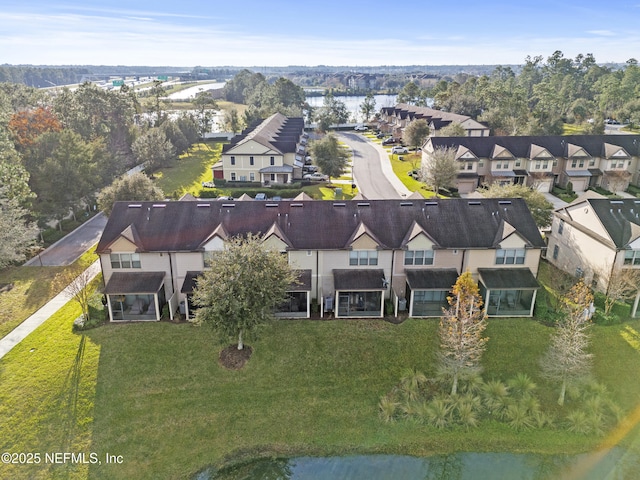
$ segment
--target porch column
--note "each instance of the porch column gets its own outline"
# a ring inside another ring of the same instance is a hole
[[[111,303],[111,296],[109,295],[107,295],[107,303],[109,314],[109,320],[110,322],[113,321],[113,315]]]
[[[533,315],[535,304],[537,294],[537,290],[534,290],[532,300],[530,311],[530,317],[533,317]]]
[[[638,291],[635,297],[634,302],[631,313],[631,317],[634,318],[635,318],[639,302],[640,302],[640,291]]]
[[[488,310],[490,294],[490,290],[488,288],[486,292],[486,297],[484,300],[484,310],[486,315],[488,316]]]

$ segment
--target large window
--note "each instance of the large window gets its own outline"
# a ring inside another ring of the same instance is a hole
[[[627,250],[626,252],[625,250],[625,255],[624,264],[627,265],[640,265],[640,250]]]
[[[141,268],[140,256],[136,253],[120,254],[116,253],[110,255],[111,267],[115,269],[137,268]]]
[[[378,252],[375,250],[354,250],[349,252],[349,265],[378,265]]]
[[[434,265],[434,250],[406,250],[404,260],[404,265]]]
[[[497,249],[496,252],[496,264],[524,264],[525,256],[525,249]]]

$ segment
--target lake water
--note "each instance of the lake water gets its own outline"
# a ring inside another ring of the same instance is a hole
[[[497,453],[460,453],[423,458],[395,455],[348,456],[323,458],[303,457],[288,459],[269,459],[259,460],[224,471],[216,472],[212,469],[204,470],[195,476],[193,480],[272,480],[415,480],[553,480],[560,479],[583,480],[611,480],[640,478],[640,459],[637,455],[630,455],[620,448],[614,448],[605,455],[597,456],[589,454],[574,456]]]
[[[356,123],[364,121],[362,114],[360,111],[360,106],[363,102],[366,96],[336,96],[335,98],[345,104],[350,114],[350,122]],[[397,102],[397,95],[374,95],[375,103],[374,113],[380,112],[380,108],[394,106]],[[317,108],[323,106],[324,97],[320,96],[313,97],[307,97],[307,103],[312,107]]]

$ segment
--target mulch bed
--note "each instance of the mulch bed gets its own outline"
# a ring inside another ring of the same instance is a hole
[[[219,361],[222,366],[228,369],[235,370],[241,369],[249,359],[252,353],[252,347],[245,345],[242,350],[237,350],[237,344],[232,344],[222,350],[219,355]]]

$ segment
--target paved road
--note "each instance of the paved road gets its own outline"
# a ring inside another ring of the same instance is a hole
[[[107,222],[107,218],[102,212],[95,216],[51,246],[37,256],[25,263],[26,266],[62,266],[71,264],[92,246],[97,243]]]
[[[403,198],[412,194],[397,177],[392,169],[387,152],[380,146],[370,141],[360,134],[340,132],[339,136],[342,141],[352,148],[354,156],[353,163],[353,176],[360,192],[368,199],[386,199]]]

